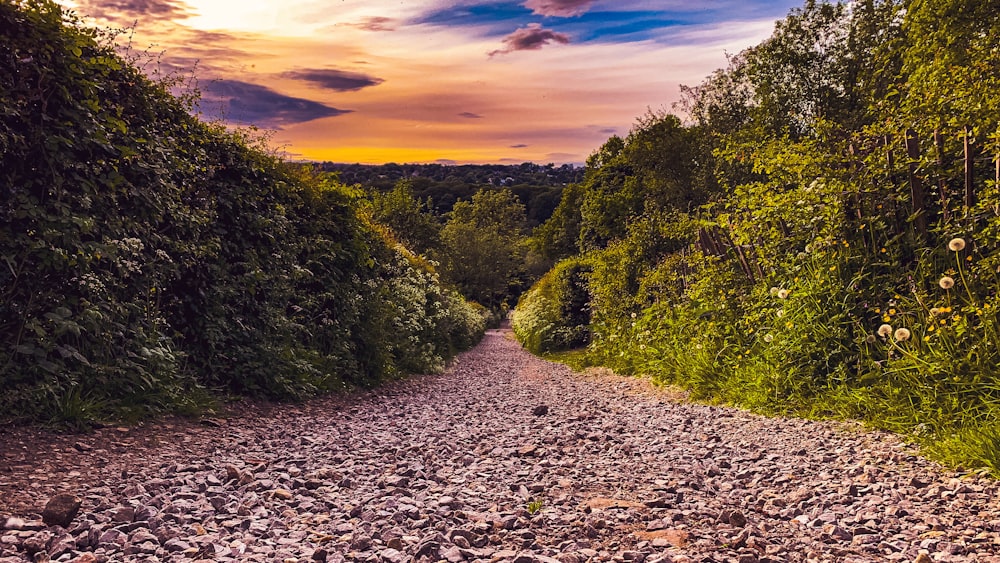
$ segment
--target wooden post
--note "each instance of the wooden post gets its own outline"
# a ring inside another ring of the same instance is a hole
[[[855,219],[859,221],[863,220],[863,202],[861,197],[860,182],[855,182],[859,189],[851,193],[849,201],[853,204],[853,213],[851,212],[850,205],[845,205],[848,220],[853,214]],[[850,165],[849,163],[851,179],[856,179],[860,170],[862,165],[857,161],[857,152],[853,140],[849,145]]]
[[[934,130],[934,138],[937,168],[940,201],[942,217],[946,224],[950,219],[950,212],[949,208],[947,183],[945,177],[946,173],[945,169],[946,165],[943,136],[938,128]]]
[[[965,194],[964,203],[966,217],[970,213],[976,202],[973,181],[974,183],[974,156],[972,148],[972,131],[970,126],[965,126],[964,131],[964,168]]]
[[[914,130],[908,128],[906,132],[905,145],[909,162],[908,167],[908,174],[911,191],[911,211],[914,217],[913,222],[916,238],[921,242],[925,241],[928,230],[927,216],[925,205],[925,189],[921,178],[917,175],[918,161],[920,157],[919,140]]]

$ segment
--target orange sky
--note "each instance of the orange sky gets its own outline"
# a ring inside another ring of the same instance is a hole
[[[725,62],[725,52],[735,53],[764,39],[794,3],[765,1],[517,0],[507,2],[406,0],[63,0],[63,4],[101,25],[133,26],[132,48],[156,54],[160,72],[180,72],[197,77],[205,114],[274,131],[271,141],[295,158],[344,162],[581,163],[612,134],[624,135],[646,109],[669,110],[679,96],[679,84],[694,85]]]

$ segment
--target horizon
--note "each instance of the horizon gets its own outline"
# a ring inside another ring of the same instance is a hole
[[[58,0],[92,25],[124,29],[131,54],[142,54],[149,75],[192,77],[201,91],[200,114],[208,120],[219,119],[232,126],[255,126],[269,132],[273,145],[290,160],[380,165],[392,162],[419,164],[583,164],[611,135],[625,136],[646,112],[671,112],[680,98],[680,85],[696,85],[726,63],[726,56],[755,45],[772,34],[774,23],[802,2],[720,0],[693,5],[677,0],[516,0],[503,2],[422,0],[401,4],[378,1],[343,0],[333,6],[314,0],[296,2],[215,0]]]

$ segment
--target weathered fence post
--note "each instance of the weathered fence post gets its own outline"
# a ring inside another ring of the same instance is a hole
[[[964,128],[964,171],[965,195],[964,199],[965,215],[969,215],[976,202],[974,187],[974,156],[972,146],[972,129],[967,124]]]
[[[946,176],[946,160],[944,150],[944,139],[939,129],[935,129],[934,134],[934,138],[938,180],[941,211],[944,222],[947,223],[950,219],[950,214]]]
[[[920,157],[919,140],[914,130],[908,129],[906,133],[905,145],[909,162],[908,167],[908,174],[911,191],[911,201],[914,227],[916,238],[921,242],[925,241],[928,230],[928,225],[925,204],[925,192],[922,180],[917,174],[918,162]]]

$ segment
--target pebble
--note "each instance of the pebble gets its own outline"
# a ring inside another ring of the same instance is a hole
[[[362,562],[680,563],[698,561],[753,563],[788,561],[902,562],[963,561],[1000,562],[1000,511],[997,482],[975,474],[946,471],[916,455],[912,447],[889,434],[865,431],[855,424],[761,417],[734,409],[694,404],[638,381],[602,372],[578,374],[525,353],[505,331],[493,331],[442,375],[412,377],[368,392],[276,407],[248,407],[248,413],[206,423],[176,421],[149,424],[141,430],[109,428],[96,437],[74,437],[60,455],[78,455],[81,469],[71,492],[53,490],[60,478],[34,479],[47,471],[45,455],[13,466],[0,492],[55,495],[44,512],[6,511],[0,533],[0,563],[43,560],[75,561]]]

